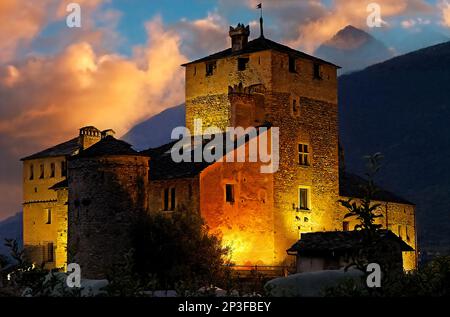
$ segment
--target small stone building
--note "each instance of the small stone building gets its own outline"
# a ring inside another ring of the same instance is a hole
[[[302,234],[301,238],[287,250],[287,253],[296,257],[296,273],[312,272],[326,270],[335,270],[342,269],[353,262],[354,257],[358,255],[358,250],[363,247],[363,231],[353,231],[315,232]],[[402,252],[412,252],[415,250],[389,230],[382,230],[374,237],[379,251],[375,258],[375,263],[382,264],[387,263],[391,269],[397,270],[401,271],[403,267]]]
[[[48,267],[64,267],[69,260],[79,262],[86,277],[102,277],[106,265],[127,250],[126,230],[129,214],[137,210],[170,213],[175,210],[199,210],[211,231],[222,238],[223,243],[232,248],[232,260],[240,267],[263,266],[268,267],[293,266],[295,261],[285,253],[301,235],[310,232],[351,230],[356,223],[344,219],[346,211],[337,200],[350,197],[361,198],[362,178],[345,172],[339,152],[337,66],[333,64],[267,39],[262,35],[249,42],[249,28],[240,24],[230,30],[232,46],[225,50],[185,64],[186,84],[186,126],[195,136],[212,134],[210,128],[224,130],[231,128],[267,127],[267,136],[279,131],[278,170],[274,173],[261,173],[262,162],[251,162],[248,158],[252,137],[231,150],[245,150],[245,162],[227,162],[223,160],[175,163],[169,154],[174,142],[138,153],[129,145],[114,138],[112,130],[101,131],[93,127],[82,128],[78,137],[23,159],[24,171],[24,242],[27,249],[36,249],[32,256],[36,263],[44,263]],[[378,211],[385,216],[377,220],[416,250],[415,205],[386,191],[374,198],[383,205]],[[416,266],[416,252],[403,255],[404,269],[409,270]],[[255,135],[259,144],[263,135]],[[195,123],[199,121],[203,124],[200,130]]]

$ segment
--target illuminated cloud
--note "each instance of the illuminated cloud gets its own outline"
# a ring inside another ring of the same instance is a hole
[[[81,40],[70,45],[57,54],[49,56],[31,57],[15,62],[0,64],[0,143],[1,150],[0,157],[2,161],[0,186],[9,186],[11,195],[0,198],[0,206],[7,209],[13,201],[17,207],[4,212],[16,212],[19,208],[20,194],[20,157],[75,136],[80,126],[95,125],[102,129],[111,128],[117,131],[119,136],[139,121],[166,108],[184,102],[184,71],[180,65],[188,60],[180,51],[181,39],[174,31],[165,28],[160,17],[156,17],[146,24],[148,43],[135,49],[135,57],[126,57],[109,53],[98,53],[90,42]]]
[[[441,8],[442,12],[442,24],[447,27],[450,27],[450,2],[447,1],[447,0],[440,2],[439,7]]]

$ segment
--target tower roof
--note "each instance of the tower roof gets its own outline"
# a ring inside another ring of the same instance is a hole
[[[289,54],[298,57],[303,58],[333,66],[337,68],[341,68],[340,67],[332,63],[318,58],[300,51],[291,48],[263,37],[260,37],[249,42],[240,50],[234,51],[230,48],[216,53],[203,58],[186,63],[181,66],[185,66],[196,63],[209,61],[216,60],[233,56],[244,54],[251,53],[268,50],[273,50]]]
[[[88,157],[92,157],[112,155],[131,155],[142,156],[144,155],[132,149],[132,145],[124,141],[116,139],[112,136],[106,136],[98,142],[86,149],[80,152],[75,158],[82,157],[80,158]]]

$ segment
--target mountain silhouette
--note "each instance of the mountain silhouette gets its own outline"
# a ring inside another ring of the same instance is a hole
[[[328,60],[342,67],[339,73],[346,73],[365,68],[376,63],[381,62],[393,57],[393,53],[389,50],[387,46],[375,38],[371,35],[364,31],[350,25],[339,31],[329,40],[324,43],[315,51],[315,55],[326,60]]]

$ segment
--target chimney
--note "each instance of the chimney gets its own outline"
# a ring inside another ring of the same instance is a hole
[[[103,139],[107,137],[108,136],[113,136],[115,135],[115,131],[111,129],[106,129],[108,130],[103,130],[101,133],[101,138]]]
[[[80,129],[79,136],[79,142],[80,150],[83,150],[91,146],[101,140],[101,131],[96,128],[93,126],[88,126]]]
[[[229,35],[230,35],[232,42],[232,52],[240,51],[241,50],[245,47],[248,42],[248,38],[250,34],[250,29],[249,25],[245,26],[244,25],[239,23],[234,29],[231,25],[230,28]]]

